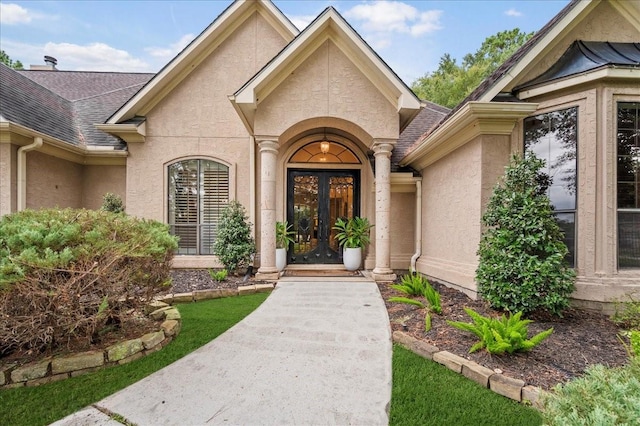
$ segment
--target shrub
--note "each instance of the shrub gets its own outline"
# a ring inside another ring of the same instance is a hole
[[[447,321],[450,325],[461,330],[471,332],[481,340],[470,348],[469,354],[485,347],[489,353],[495,354],[512,353],[519,351],[528,351],[537,345],[552,334],[553,327],[536,335],[528,340],[528,325],[533,321],[521,319],[522,311],[508,317],[502,315],[499,319],[484,317],[471,309],[465,307],[464,310],[473,320],[474,324],[455,321]]]
[[[107,192],[103,197],[103,202],[101,208],[101,210],[110,212],[115,213],[124,213],[124,205],[122,200],[120,196],[112,193]]]
[[[584,375],[565,384],[556,386],[553,393],[547,393],[543,400],[544,409],[543,414],[545,424],[563,426],[602,425],[637,425],[640,417],[640,360],[632,360],[630,364],[622,367],[610,368],[600,365],[589,366]]]
[[[135,320],[136,310],[169,283],[170,261],[177,246],[175,238],[169,235],[167,225],[103,211],[65,209],[67,210],[27,210],[0,218],[0,318],[0,353],[7,353],[16,349],[41,350],[58,347],[72,340],[91,342],[105,329]]]
[[[486,227],[478,247],[479,265],[476,272],[479,292],[494,308],[527,313],[541,308],[559,316],[569,304],[569,297],[574,289],[575,272],[567,264],[565,260],[568,250],[562,239],[562,234],[553,215],[553,210],[546,192],[549,182],[548,176],[540,172],[545,162],[528,152],[524,158],[514,156],[501,182],[497,183],[482,220]]]
[[[224,265],[229,272],[237,272],[238,268],[243,268],[249,266],[252,256],[256,251],[254,239],[251,234],[251,225],[248,221],[244,207],[238,201],[231,201],[225,208],[222,213],[218,226],[217,237],[213,247],[214,253]]]
[[[628,328],[640,329],[640,301],[636,300],[631,294],[627,296],[629,300],[617,302],[615,306],[615,312],[612,317],[612,320],[619,325]]]

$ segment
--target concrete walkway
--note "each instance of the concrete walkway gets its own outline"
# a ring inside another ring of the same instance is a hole
[[[391,361],[392,345],[387,312],[375,282],[364,279],[335,278],[315,279],[292,278],[280,281],[271,295],[257,310],[218,338],[194,352],[146,378],[99,402],[54,424],[67,426],[90,425],[121,425],[102,412],[116,414],[136,425],[201,425],[208,424],[243,425],[387,425],[391,392]]]

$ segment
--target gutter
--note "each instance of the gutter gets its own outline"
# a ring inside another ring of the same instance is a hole
[[[410,272],[413,273],[416,271],[416,267],[417,259],[421,256],[422,232],[422,201],[421,180],[416,180],[416,212],[415,235],[415,252],[411,258],[410,268]]]
[[[26,207],[26,154],[27,152],[39,149],[43,144],[43,139],[40,137],[35,137],[34,142],[28,145],[20,147],[17,152],[17,211],[23,211]]]

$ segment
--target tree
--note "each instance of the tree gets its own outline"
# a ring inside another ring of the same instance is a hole
[[[249,266],[252,256],[256,251],[255,243],[251,233],[251,225],[248,220],[244,207],[238,201],[231,201],[222,212],[222,215],[218,224],[217,235],[213,248],[214,253],[224,265],[227,270],[231,273],[235,273],[241,268]]]
[[[487,77],[504,62],[534,34],[532,33],[522,33],[518,27],[514,29],[503,31],[486,38],[479,49],[475,53],[465,55],[461,65],[457,64],[455,59],[447,53],[441,57],[438,69],[419,78],[412,85],[413,91],[421,98],[451,108],[455,107],[467,96]]]
[[[18,70],[22,70],[24,69],[23,65],[20,60],[13,61],[4,50],[0,50],[0,62],[14,69]]]
[[[476,277],[479,292],[494,308],[527,313],[540,309],[559,315],[569,304],[569,297],[574,289],[575,271],[569,267],[565,259],[568,250],[563,241],[563,235],[553,215],[553,208],[546,192],[551,179],[541,171],[544,166],[544,160],[539,159],[530,151],[523,157],[514,156],[501,182],[497,183],[482,220],[485,227],[478,250],[479,262]]]

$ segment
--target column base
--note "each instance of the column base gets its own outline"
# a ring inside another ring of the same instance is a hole
[[[276,281],[280,278],[280,274],[276,267],[270,268],[266,267],[264,268],[260,268],[255,275],[255,278],[258,280],[272,281]]]
[[[371,276],[376,282],[391,281],[395,281],[397,276],[392,269],[386,268],[376,268],[371,272]]]

